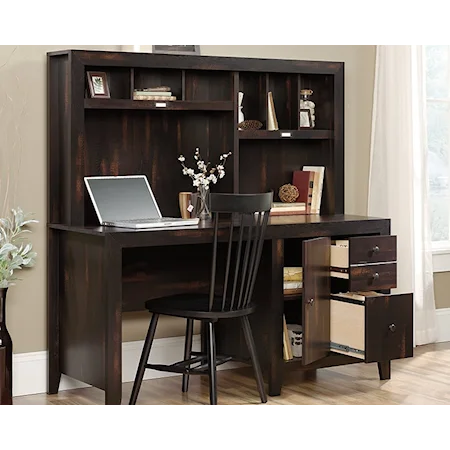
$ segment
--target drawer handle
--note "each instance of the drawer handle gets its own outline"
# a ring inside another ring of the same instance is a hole
[[[380,276],[379,273],[375,272],[377,273],[374,273],[372,277],[374,281],[379,280]]]
[[[373,253],[376,254],[380,252],[380,248],[378,246],[374,246],[372,250]]]
[[[310,298],[312,299],[307,300],[307,304],[312,306],[314,302],[314,298]]]
[[[393,334],[396,330],[396,326],[395,324],[391,324],[390,326],[389,324],[389,329]]]

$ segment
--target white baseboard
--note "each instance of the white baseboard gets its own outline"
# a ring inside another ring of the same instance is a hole
[[[47,351],[22,354],[14,354],[13,359],[13,396],[19,396],[45,393],[47,389],[47,361],[48,355]],[[152,363],[161,364],[170,364],[182,359],[184,344],[184,337],[173,337],[171,338],[163,338],[155,340],[152,347],[151,358]],[[122,344],[122,382],[128,382],[133,381],[143,345],[143,341],[127,342]],[[436,309],[437,333],[437,342],[450,342],[450,308]],[[89,386],[63,375],[61,379],[60,390],[66,390],[87,387]],[[176,374],[147,370],[143,379],[151,379],[172,376],[176,376]],[[233,362],[222,365],[217,369],[222,370],[243,366]],[[193,351],[198,350],[200,345],[200,335],[195,335],[193,341]]]
[[[442,309],[437,309],[436,312],[437,339],[437,342],[450,342],[450,308],[444,308]]]
[[[43,393],[47,392],[47,363],[48,355],[47,351],[13,355],[13,397]],[[151,354],[151,362],[157,364],[171,364],[182,359],[184,350],[184,337],[156,338],[153,344]],[[143,345],[143,341],[127,342],[122,344],[122,382],[129,382],[134,380]],[[90,386],[70,378],[63,375],[61,378],[60,390],[66,390],[80,388]],[[147,370],[143,379],[151,379],[177,375],[177,374],[162,372],[151,370]],[[218,367],[218,370],[224,370],[242,366],[242,364],[231,362]],[[198,352],[200,345],[200,335],[195,335],[193,339],[193,350]]]

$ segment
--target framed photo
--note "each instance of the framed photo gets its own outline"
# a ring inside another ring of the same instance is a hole
[[[153,53],[168,54],[196,55],[200,55],[200,45],[153,45]]]
[[[310,109],[300,109],[300,128],[311,128],[312,126],[311,112]]]
[[[105,72],[96,72],[88,71],[87,74],[89,89],[91,98],[110,98],[110,94],[107,77]]]

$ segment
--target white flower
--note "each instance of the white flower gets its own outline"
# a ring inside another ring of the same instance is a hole
[[[212,182],[214,184],[216,184],[218,180],[216,176],[213,174],[211,174],[208,178],[208,180]]]
[[[202,159],[199,148],[195,149],[194,159],[196,163],[193,169],[185,166],[185,158],[183,155],[179,155],[178,159],[182,166],[182,171],[183,175],[188,175],[193,181],[193,185],[196,187],[203,187],[208,190],[211,183],[215,184],[225,176],[225,164],[227,159],[231,154],[231,152],[220,155],[220,164],[211,167],[210,162],[206,162]]]

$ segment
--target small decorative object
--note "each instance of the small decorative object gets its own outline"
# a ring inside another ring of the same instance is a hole
[[[260,121],[256,120],[244,120],[243,122],[239,123],[239,129],[242,130],[257,130],[261,129],[263,125]]]
[[[313,90],[309,89],[304,89],[300,91],[300,128],[304,127],[315,128],[315,103],[309,99],[312,94],[313,94]],[[306,125],[306,116],[304,110],[310,110],[309,125]],[[305,123],[305,125],[302,124]]]
[[[242,129],[240,126],[240,124],[244,122],[245,119],[244,114],[242,110],[243,108],[242,103],[244,94],[243,92],[239,92],[238,97],[238,107],[239,109],[238,114],[238,118],[239,130],[243,130]]]
[[[299,195],[299,191],[298,191],[297,187],[291,184],[286,184],[282,186],[281,186],[279,190],[279,194],[278,194],[281,201],[281,202],[288,203],[295,203]]]
[[[105,72],[96,72],[88,71],[87,74],[89,89],[91,98],[110,98],[110,93],[108,83],[107,76]]]
[[[172,54],[197,55],[200,55],[200,45],[153,45],[153,53]]]
[[[195,208],[193,197],[193,193],[191,192],[180,192],[179,195],[179,204],[181,216],[184,219],[188,219],[194,216],[193,215]]]
[[[302,326],[297,324],[288,324],[287,326],[289,338],[292,347],[292,351],[293,357],[299,358],[302,357]]]
[[[278,127],[278,123],[276,115],[272,92],[268,92],[268,124],[267,129],[270,131],[274,131],[279,129]]]
[[[311,111],[308,109],[300,109],[300,128],[312,128],[312,122]]]
[[[193,181],[193,186],[197,188],[197,198],[194,216],[197,217],[201,220],[206,220],[211,218],[211,214],[209,208],[209,201],[210,183],[215,184],[225,176],[225,165],[228,158],[231,154],[231,152],[220,155],[220,163],[214,167],[210,168],[210,163],[205,163],[201,156],[199,148],[196,148],[194,156],[196,162],[198,173],[195,169],[189,168],[185,165],[185,157],[181,154],[178,159],[182,166],[182,173],[189,176]]]
[[[17,210],[12,210],[13,214],[11,218],[1,218],[0,221],[0,405],[12,404],[12,353],[13,344],[6,326],[6,296],[9,287],[14,285],[18,279],[14,275],[14,271],[33,266],[37,254],[32,249],[32,245],[25,242],[24,233],[29,232],[28,225],[38,221],[30,219],[30,215],[25,215],[19,207]]]

